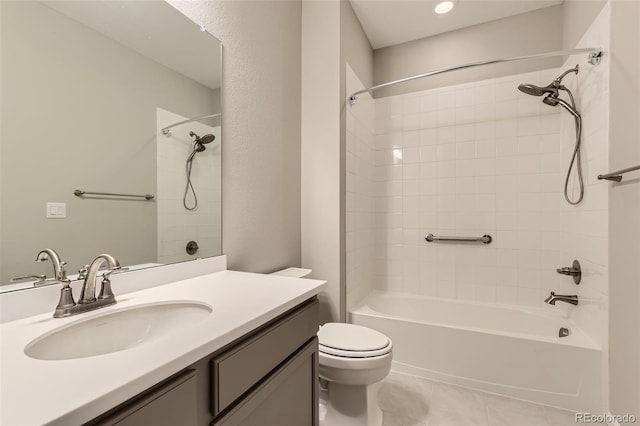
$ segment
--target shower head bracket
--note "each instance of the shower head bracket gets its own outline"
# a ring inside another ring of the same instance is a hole
[[[603,54],[603,50],[598,50],[594,52],[590,52],[588,55],[588,62],[592,65],[599,65],[601,62]]]

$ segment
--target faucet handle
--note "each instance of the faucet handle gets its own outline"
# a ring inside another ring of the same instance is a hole
[[[70,285],[71,280],[67,277],[65,269],[66,262],[61,262],[61,270],[56,280],[61,283],[62,287],[59,300],[54,312],[54,318],[65,317],[71,315],[71,309],[76,305]]]
[[[101,284],[101,289],[99,294],[98,299],[116,299],[112,291],[110,278],[111,274],[116,273],[122,269],[123,269],[120,265],[110,268],[102,274],[103,278]]]
[[[111,288],[111,282],[109,276],[114,271],[109,271],[104,273],[103,278],[101,284],[101,289],[98,298],[99,300],[110,299],[116,300]]]
[[[572,276],[575,284],[577,285],[580,284],[582,276],[581,266],[578,260],[574,260],[571,267],[564,267],[556,269],[557,273],[564,275]]]

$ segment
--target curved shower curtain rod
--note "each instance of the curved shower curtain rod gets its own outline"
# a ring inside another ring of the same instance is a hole
[[[579,53],[589,53],[588,62],[593,65],[599,65],[603,52],[601,48],[580,48],[576,49],[550,52],[545,53],[499,59],[488,60],[470,63],[453,67],[438,70],[412,76],[374,86],[352,93],[348,99],[351,105],[355,105],[357,99],[357,95],[364,93],[371,93],[376,90],[398,84],[426,77],[453,71],[491,64],[531,59],[551,57],[562,56],[567,56]]]
[[[166,136],[171,136],[171,132],[168,130],[176,126],[183,124],[208,118],[213,118],[221,116],[220,112],[217,114],[212,114],[195,118],[184,120],[165,127],[161,129],[161,133]]]

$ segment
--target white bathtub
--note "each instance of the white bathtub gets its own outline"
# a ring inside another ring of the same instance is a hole
[[[597,413],[602,412],[601,349],[583,332],[567,320],[540,309],[475,302],[470,302],[377,291],[370,294],[351,314],[351,322],[375,329],[385,334],[394,342],[394,357],[392,370],[417,376],[567,409]],[[571,335],[559,339],[558,332],[561,327],[569,328]]]

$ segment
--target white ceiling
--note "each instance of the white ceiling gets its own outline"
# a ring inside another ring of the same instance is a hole
[[[205,32],[201,32],[195,23],[164,1],[142,1],[108,0],[80,1],[74,0],[49,0],[42,3],[131,49],[212,89],[220,88],[220,43],[216,38]]]
[[[433,9],[438,0],[349,0],[373,48],[376,49],[410,41],[465,27],[487,22],[555,5],[561,4],[563,0],[458,0],[456,6],[450,13],[442,15],[435,14]]]

